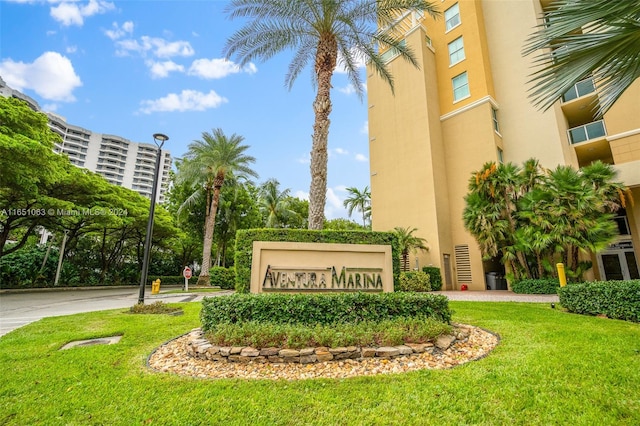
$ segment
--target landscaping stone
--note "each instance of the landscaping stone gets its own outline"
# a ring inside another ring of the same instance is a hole
[[[240,353],[241,356],[252,357],[256,357],[260,355],[260,351],[257,349],[250,347],[244,347]]]
[[[263,356],[274,356],[279,354],[280,348],[277,348],[271,347],[269,348],[264,348],[260,350],[260,355]]]
[[[391,357],[398,356],[400,353],[399,349],[398,349],[394,347],[381,347],[376,350],[376,356],[381,357]]]
[[[300,355],[300,351],[291,349],[281,349],[278,354],[281,357],[285,358],[296,357]]]
[[[449,348],[453,343],[455,341],[455,337],[451,335],[442,335],[436,340],[435,345],[438,349],[445,350]]]
[[[406,345],[400,345],[395,347],[400,351],[400,355],[408,355],[413,353],[414,352],[412,348]]]
[[[299,350],[271,348],[260,349],[248,347],[241,348],[239,353],[230,354],[232,348],[219,347],[217,354],[215,347],[202,338],[202,333],[195,330],[160,347],[149,357],[149,366],[157,371],[204,378],[251,378],[292,380],[323,377],[330,378],[342,378],[358,376],[397,373],[422,369],[435,369],[450,368],[487,355],[499,341],[498,337],[490,332],[471,326],[462,327],[456,325],[455,336],[464,328],[469,333],[467,338],[457,341],[454,336],[450,336],[438,346],[439,350],[432,353],[433,343],[419,344],[409,343],[395,347],[369,348],[348,347],[342,348],[333,348],[337,355],[347,356],[343,359],[335,359],[331,348],[322,347],[312,348],[315,353],[308,355],[299,355],[309,353],[311,348]],[[285,357],[277,356],[280,352],[293,355]],[[409,349],[413,350],[411,354],[400,355]],[[198,351],[198,347],[206,347],[205,351]],[[442,349],[446,344],[450,344],[446,349]],[[274,353],[266,356],[262,353]],[[358,359],[349,359],[354,356]]]

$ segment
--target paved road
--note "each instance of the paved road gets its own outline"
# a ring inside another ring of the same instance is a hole
[[[50,290],[23,292],[3,292],[0,296],[0,336],[22,326],[46,317],[66,315],[95,311],[130,307],[137,303],[139,289],[132,287],[122,288],[90,289],[84,290]],[[147,304],[159,300],[169,303],[192,301],[201,301],[203,296],[219,295],[221,293],[166,294],[152,295],[147,291],[145,299]]]
[[[137,302],[139,288],[128,287],[122,288],[47,290],[24,292],[6,292],[0,293],[0,336],[22,326],[46,317],[68,315],[78,313],[131,307]],[[485,301],[493,301],[504,302],[508,301],[527,302],[558,302],[558,295],[525,295],[515,294],[509,291],[442,291],[437,293],[446,295],[450,300]],[[166,294],[152,295],[147,291],[145,299],[147,303],[152,303],[158,299],[168,303],[201,301],[204,296],[212,296],[226,294],[230,292]]]

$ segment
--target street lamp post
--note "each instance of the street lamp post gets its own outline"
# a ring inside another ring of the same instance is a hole
[[[154,215],[157,191],[159,173],[161,160],[162,148],[164,142],[168,140],[168,136],[160,133],[153,134],[154,143],[158,146],[152,192],[150,203],[149,219],[148,220],[144,248],[143,264],[141,274],[138,304],[144,304],[145,290],[145,286],[148,275],[148,270],[150,258],[151,241],[153,229]]]

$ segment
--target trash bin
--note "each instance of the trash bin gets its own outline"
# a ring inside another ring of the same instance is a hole
[[[497,279],[497,273],[495,272],[490,272],[485,274],[486,285],[486,289],[489,290],[496,290],[497,288],[497,282],[496,277]]]
[[[508,287],[506,278],[503,276],[497,275],[496,278],[496,289],[499,290],[508,290]]]

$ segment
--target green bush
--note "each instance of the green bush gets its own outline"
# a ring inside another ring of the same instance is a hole
[[[588,315],[605,315],[610,318],[636,322],[640,322],[640,280],[630,280],[628,281],[618,281],[590,282],[578,284],[572,284],[559,288],[558,292],[561,305],[571,312]]]
[[[440,291],[442,288],[442,278],[440,270],[438,267],[428,266],[422,267],[422,271],[429,275],[430,283],[432,291]]]
[[[217,324],[230,323],[239,323],[251,321],[309,325],[326,324],[355,323],[365,321],[381,321],[402,317],[406,318],[424,316],[448,323],[452,317],[446,296],[420,293],[357,293],[323,294],[283,294],[279,293],[259,294],[237,294],[203,299],[203,308],[201,312],[201,323],[204,331],[212,330]]]
[[[235,263],[236,273],[236,291],[240,293],[248,293],[250,287],[253,245],[253,241],[277,241],[300,242],[353,244],[368,244],[391,245],[392,249],[392,263],[394,283],[399,279],[400,267],[400,256],[398,242],[396,235],[390,232],[348,231],[285,229],[251,229],[249,230],[239,230],[236,235]]]
[[[235,289],[235,269],[216,266],[210,269],[210,282],[212,286],[216,286],[222,289]]]
[[[352,346],[392,346],[407,343],[425,343],[434,339],[443,334],[451,332],[452,326],[429,318],[399,318],[377,322],[362,322],[354,324],[340,324],[307,326],[298,324],[280,324],[269,322],[259,322],[253,321],[235,324],[219,324],[212,330],[206,333],[206,337],[212,344],[220,346],[251,346],[256,348],[275,347],[285,347],[294,349],[323,346],[329,347]]]
[[[556,294],[560,286],[558,279],[552,278],[546,279],[526,279],[513,283],[511,287],[514,293],[525,294]]]
[[[424,272],[420,271],[410,271],[406,272],[401,272],[396,290],[408,292],[427,292],[431,291],[430,279],[429,275]]]

